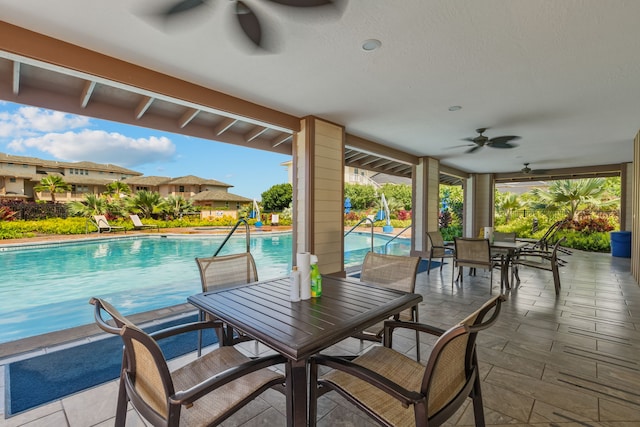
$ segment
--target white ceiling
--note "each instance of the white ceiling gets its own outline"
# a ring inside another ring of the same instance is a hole
[[[416,155],[441,158],[442,163],[469,172],[515,172],[527,161],[533,169],[559,168],[632,162],[633,138],[640,127],[640,0],[344,0],[335,8],[297,9],[262,0],[244,0],[257,14],[268,37],[268,50],[257,51],[244,42],[235,22],[233,0],[211,0],[181,25],[163,26],[151,13],[171,4],[172,0],[0,0],[0,17],[7,22],[299,117],[313,115],[344,125],[348,133]],[[463,138],[476,136],[475,128],[488,127],[485,136],[519,135],[518,148],[503,150],[487,147],[466,155]],[[361,50],[363,40],[377,38],[383,45],[373,53]],[[463,106],[460,111],[448,111],[449,106]]]

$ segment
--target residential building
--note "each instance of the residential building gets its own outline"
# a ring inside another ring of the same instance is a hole
[[[162,197],[179,196],[192,201],[195,206],[208,207],[212,210],[236,210],[245,205],[252,203],[252,199],[227,192],[232,185],[212,179],[206,179],[191,175],[176,178],[155,176],[144,176],[139,172],[110,164],[101,164],[87,161],[77,162],[62,162],[0,153],[0,199],[51,200],[50,192],[36,192],[34,189],[46,175],[56,175],[62,177],[66,183],[71,185],[71,191],[56,194],[56,202],[68,202],[82,200],[85,194],[100,194],[106,191],[107,185],[115,181],[122,181],[128,185],[133,193],[143,190],[158,192]],[[207,216],[220,216],[220,212],[215,212]]]
[[[49,175],[55,175],[63,177],[64,181],[71,185],[71,191],[64,193],[56,194],[56,201],[67,202],[83,199],[85,193],[99,194],[105,191],[108,184],[115,181],[142,175],[142,173],[111,164],[100,164],[86,161],[78,162],[64,162],[47,160],[31,157],[18,156],[0,153],[0,198],[35,200],[51,200],[50,192],[36,192],[33,188],[40,183],[41,179]]]

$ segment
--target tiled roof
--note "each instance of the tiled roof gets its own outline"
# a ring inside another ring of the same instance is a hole
[[[4,153],[0,153],[0,162],[24,164],[55,168],[69,168],[93,170],[109,172],[115,172],[130,175],[143,175],[139,172],[111,164],[101,164],[87,161],[73,162],[69,162],[46,160],[33,157],[20,156],[12,155]]]
[[[172,177],[150,176],[136,176],[134,177],[129,177],[123,180],[124,183],[132,185],[158,186],[163,184],[167,184],[171,181]]]
[[[175,178],[170,181],[169,184],[178,185],[209,185],[229,187],[233,187],[232,185],[221,182],[216,180],[210,179],[206,179],[192,175],[189,175],[181,177]]]
[[[252,202],[252,199],[241,196],[223,191],[204,191],[197,194],[190,199],[196,201],[218,201],[241,202]]]

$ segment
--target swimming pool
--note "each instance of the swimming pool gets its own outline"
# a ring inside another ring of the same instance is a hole
[[[0,285],[0,343],[6,342],[94,322],[93,313],[88,303],[90,296],[105,298],[127,315],[185,303],[188,296],[201,291],[200,277],[194,258],[213,255],[225,236],[144,235],[82,242],[39,245],[32,245],[24,249],[0,248],[0,269],[3,275]],[[250,249],[256,260],[259,277],[264,279],[286,275],[291,271],[292,233],[276,234],[251,235]],[[361,264],[364,255],[370,248],[370,234],[352,233],[345,238],[345,266]],[[230,238],[220,254],[245,252],[246,243],[244,236]],[[396,239],[388,248],[389,253],[408,253],[409,247],[407,241]],[[377,235],[374,242],[376,252],[383,251],[388,238]]]

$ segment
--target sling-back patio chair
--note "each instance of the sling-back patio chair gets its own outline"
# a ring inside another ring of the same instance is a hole
[[[445,244],[442,235],[438,230],[433,232],[427,232],[430,247],[428,264],[427,269],[427,274],[429,274],[431,265],[432,259],[440,259],[440,271],[442,271],[444,263],[444,258],[454,258],[455,256],[454,248],[445,246]]]
[[[551,251],[538,251],[530,250],[519,253],[517,257],[512,260],[511,280],[513,284],[514,275],[518,283],[520,282],[519,273],[519,267],[528,267],[552,272],[555,290],[555,294],[559,295],[561,287],[559,268],[564,264],[560,261],[558,255],[561,245],[566,240],[565,236],[556,243]]]
[[[453,415],[464,403],[469,396],[472,400],[476,426],[484,426],[484,416],[479,369],[475,346],[477,333],[489,327],[497,320],[504,297],[500,295],[492,298],[479,309],[456,325],[446,331],[426,324],[396,321],[385,321],[384,346],[376,346],[354,360],[326,355],[317,355],[310,359],[310,426],[316,426],[317,410],[317,398],[333,389],[383,426],[418,426],[441,425]],[[392,339],[394,329],[412,329],[440,337],[433,346],[426,367],[394,349]],[[319,367],[333,369],[319,377]]]
[[[415,289],[416,276],[421,257],[391,255],[374,253],[370,251],[366,255],[363,263],[360,277],[360,281],[366,283],[413,293]],[[368,341],[382,342],[382,338],[384,331],[384,323],[380,322],[368,328],[353,335],[353,337]],[[418,321],[418,306],[416,305],[397,314],[393,318],[397,320]],[[417,360],[420,360],[420,346],[419,335],[416,331]]]
[[[115,427],[125,426],[128,402],[150,424],[156,426],[213,426],[219,424],[267,389],[284,383],[285,377],[271,368],[286,361],[283,356],[277,355],[253,359],[246,357],[233,347],[220,347],[171,372],[163,354],[156,341],[183,333],[210,327],[212,322],[198,322],[182,325],[148,334],[136,326],[105,300],[92,298],[90,302],[95,305],[94,318],[99,327],[106,332],[120,336],[124,344],[123,357],[116,413]],[[108,322],[103,312],[112,318],[115,325]]]
[[[481,269],[488,270],[490,275],[490,281],[489,285],[491,291],[493,284],[493,268],[501,268],[501,261],[492,257],[490,245],[488,239],[478,238],[462,238],[454,237],[455,249],[455,254],[452,271],[452,290],[455,282],[459,280],[462,286],[463,280],[463,268],[467,267],[471,269]],[[458,269],[458,274],[456,278],[456,269]]]
[[[122,226],[114,226],[110,225],[105,215],[93,215],[94,224],[98,229],[98,233],[106,232],[110,232],[123,231],[126,235],[126,228]]]
[[[203,292],[211,291],[216,289],[254,282],[258,281],[258,275],[255,261],[250,252],[243,253],[210,257],[195,258],[200,274],[202,288]],[[219,338],[220,345],[234,345],[240,342],[252,340],[245,335],[237,333],[233,328],[227,326],[221,330],[223,333]],[[214,320],[211,315],[200,312],[201,319],[205,319]],[[201,351],[201,337],[199,337],[198,348],[198,355]]]

